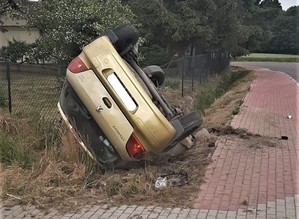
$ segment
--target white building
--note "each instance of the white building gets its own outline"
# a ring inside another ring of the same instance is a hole
[[[34,27],[28,28],[25,27],[26,23],[22,20],[15,20],[9,18],[9,17],[5,17],[1,19],[3,23],[0,24],[0,48],[4,46],[7,46],[9,41],[13,41],[14,38],[17,41],[24,41],[28,43],[32,43],[36,41],[36,40],[40,35],[39,31],[38,29]]]

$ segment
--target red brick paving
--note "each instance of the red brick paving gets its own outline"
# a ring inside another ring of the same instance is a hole
[[[295,194],[299,194],[299,182],[298,178],[299,168],[299,147],[298,143],[299,129],[299,111],[298,113],[299,86],[284,73],[271,71],[264,69],[257,69],[255,72],[256,78],[253,83],[250,91],[247,95],[241,108],[240,113],[233,118],[231,125],[235,128],[245,129],[251,133],[268,137],[264,140],[257,136],[256,139],[262,139],[254,144],[247,139],[242,139],[236,136],[223,137],[218,141],[216,149],[212,157],[213,162],[208,166],[205,176],[206,183],[201,185],[199,194],[194,204],[194,208],[206,209],[225,210],[235,211],[241,208],[257,208],[257,204],[265,204],[269,202],[288,197],[294,197]],[[280,136],[288,136],[288,140],[280,140]],[[290,119],[286,118],[289,114],[293,117]],[[278,146],[273,147],[274,144]]]

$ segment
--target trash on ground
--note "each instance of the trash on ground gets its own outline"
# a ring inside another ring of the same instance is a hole
[[[281,140],[288,140],[288,136],[281,136]]]
[[[10,194],[7,193],[6,195],[12,198],[16,199],[21,200],[21,198],[14,195]]]
[[[210,147],[215,147],[215,142],[212,142],[207,145]]]
[[[290,119],[292,118],[292,115],[290,114],[288,114],[287,118]]]
[[[164,189],[169,186],[175,187],[176,186],[181,186],[185,185],[189,182],[190,178],[189,178],[187,173],[185,171],[181,171],[177,173],[174,172],[170,174],[163,175],[159,177],[158,178],[155,183],[155,187],[157,190],[161,190]]]
[[[158,177],[158,178],[155,183],[155,188],[159,190],[161,190],[167,187],[167,178],[165,177]]]

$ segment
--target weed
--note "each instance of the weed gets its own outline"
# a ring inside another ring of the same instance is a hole
[[[122,185],[119,179],[110,179],[112,180],[108,181],[106,189],[108,197],[116,196],[119,195]]]
[[[1,88],[0,91],[0,108],[5,107],[7,103],[6,104],[6,99],[3,91],[2,90]]]
[[[163,85],[163,87],[169,87],[173,89],[179,89],[180,85],[180,81],[179,80],[171,79],[166,79]]]
[[[237,115],[238,114],[240,110],[240,106],[237,107],[233,110],[232,115]]]
[[[204,114],[206,109],[207,109],[213,104],[215,100],[221,96],[228,90],[233,86],[234,86],[236,82],[245,77],[245,76],[250,72],[246,70],[242,70],[238,68],[235,68],[232,70],[219,75],[215,75],[214,77],[211,77],[204,83],[199,87],[197,97],[197,109],[203,114]]]
[[[34,160],[34,154],[30,149],[25,147],[22,143],[21,139],[11,138],[7,136],[5,136],[4,132],[0,128],[0,162],[6,165],[12,165],[14,164],[19,166],[23,168],[27,168],[31,167],[32,163]]]

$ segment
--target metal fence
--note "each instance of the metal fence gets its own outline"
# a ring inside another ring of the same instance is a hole
[[[57,104],[61,87],[63,82],[64,72],[60,73],[58,68],[52,65],[20,64],[7,63],[3,62],[0,65],[0,111],[9,111],[14,116],[26,118],[33,115],[36,118],[42,118],[48,120],[59,118],[57,107]],[[182,95],[191,91],[195,91],[197,87],[212,75],[223,71],[229,66],[229,59],[227,54],[211,54],[207,55],[190,56],[181,58],[171,62],[166,65],[162,66],[165,72],[166,77],[165,86],[173,87],[182,90]]]
[[[166,86],[168,85],[181,88],[182,97],[186,93],[193,92],[203,83],[209,78],[214,75],[225,71],[229,66],[229,55],[226,53],[213,53],[211,54],[205,54],[194,56],[186,56],[182,58],[170,62],[163,66],[162,67],[165,73],[167,79],[166,82]]]
[[[59,72],[58,68],[54,66],[48,65],[24,64],[6,63],[0,63],[0,110],[5,111],[9,111],[13,116],[27,118],[25,117],[33,116],[36,118],[42,118],[48,120],[58,118],[57,105],[60,90],[63,79]]]

